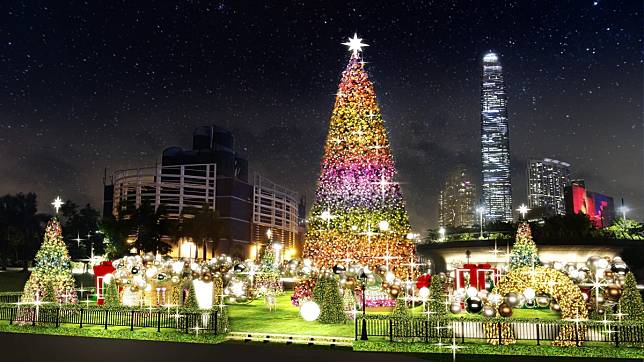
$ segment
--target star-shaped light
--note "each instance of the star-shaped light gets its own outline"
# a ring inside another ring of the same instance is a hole
[[[56,214],[57,214],[59,210],[64,203],[60,196],[57,196],[53,202],[50,204],[54,207]]]
[[[521,204],[517,210],[522,216],[522,219],[525,219],[525,216],[530,209],[524,204]]]
[[[358,57],[358,52],[362,52],[362,47],[366,47],[370,45],[362,43],[362,38],[358,38],[356,33],[354,33],[354,37],[347,40],[349,41],[341,44],[348,46],[349,47],[349,51],[353,52],[352,56],[354,57]]]

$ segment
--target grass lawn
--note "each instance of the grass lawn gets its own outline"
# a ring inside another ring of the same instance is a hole
[[[290,299],[292,292],[288,291],[277,297],[277,308],[273,312],[269,311],[263,300],[256,300],[248,304],[235,304],[229,305],[229,318],[231,330],[235,332],[255,332],[321,336],[354,337],[354,321],[349,321],[345,324],[324,324],[316,322],[307,322],[302,319],[299,314],[299,308],[292,305]]]
[[[0,292],[21,292],[31,272],[12,271],[0,272]],[[75,277],[77,287],[83,286],[85,288],[94,288],[94,277],[90,274],[74,274],[74,279]]]

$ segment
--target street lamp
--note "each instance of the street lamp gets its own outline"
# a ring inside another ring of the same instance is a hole
[[[439,233],[439,241],[445,241],[445,237],[446,229],[442,226],[441,226],[438,231]]]
[[[362,293],[362,309],[363,313],[361,333],[361,340],[368,340],[367,332],[366,319],[366,290],[367,276],[363,268],[362,272],[359,277],[362,282],[362,287],[361,285]]]
[[[619,212],[621,212],[623,217],[624,222],[626,219],[626,213],[631,210],[630,209],[624,205],[623,205],[619,207]]]
[[[483,216],[484,210],[485,210],[483,206],[479,206],[476,210],[480,217],[480,223],[479,221],[480,227],[480,234],[479,238],[482,239],[483,239]]]

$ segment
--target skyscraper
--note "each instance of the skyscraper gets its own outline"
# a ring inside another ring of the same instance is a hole
[[[502,68],[497,54],[491,52],[484,55],[483,60],[481,88],[481,136],[482,158],[482,197],[485,210],[484,215],[486,221],[512,221],[512,203],[510,169],[509,138],[509,132],[507,114],[506,96]]]
[[[448,176],[440,193],[439,202],[439,224],[442,226],[471,226],[477,223],[475,212],[475,187],[468,175],[465,167],[459,166]]]
[[[544,208],[546,213],[551,213],[561,215],[565,214],[564,188],[570,184],[570,164],[552,159],[546,158],[544,159],[534,159],[529,161],[527,169],[528,185],[528,199],[529,207],[533,209],[538,208]]]

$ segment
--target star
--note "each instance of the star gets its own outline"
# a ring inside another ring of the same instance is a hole
[[[362,47],[366,47],[370,45],[362,43],[362,38],[358,38],[356,33],[354,33],[354,37],[347,40],[349,41],[341,44],[348,46],[349,47],[349,51],[353,51],[352,57],[356,57],[358,56],[358,52],[362,52]]]
[[[524,204],[521,204],[517,210],[522,216],[523,219],[525,219],[525,216],[530,209]]]
[[[58,213],[58,212],[61,207],[64,203],[60,197],[61,196],[57,196],[56,198],[51,204],[54,208],[57,215]]]

